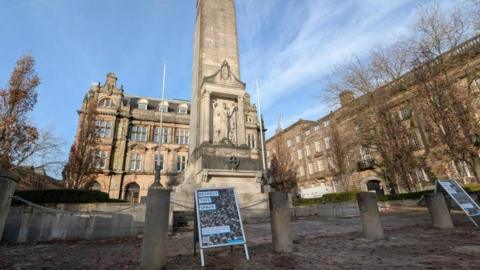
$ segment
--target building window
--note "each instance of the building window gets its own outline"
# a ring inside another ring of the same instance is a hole
[[[290,147],[292,146],[292,141],[291,140],[287,140],[287,146]]]
[[[96,121],[96,126],[98,134],[99,137],[106,138],[111,136],[112,126],[112,122],[100,120],[98,121]]]
[[[429,182],[429,178],[424,169],[425,168],[416,168],[416,176],[419,182],[420,181]]]
[[[328,160],[329,169],[330,168],[331,170],[335,170],[336,168],[333,158],[334,157],[328,157],[327,161]]]
[[[305,175],[305,171],[303,166],[300,166],[298,172],[299,176],[304,176]]]
[[[177,156],[176,168],[178,172],[182,172],[185,169],[186,165],[186,156]]]
[[[315,144],[315,150],[316,152],[320,152],[321,150],[321,143],[318,141],[317,141],[313,144]]]
[[[421,147],[420,141],[419,141],[416,133],[413,133],[411,136],[411,138],[410,142],[414,148],[415,150],[419,150]]]
[[[325,165],[323,160],[317,160],[317,165],[318,171],[324,171],[325,169]]]
[[[132,126],[131,131],[131,140],[133,141],[142,142],[146,142],[147,140],[147,127],[143,126]]]
[[[308,128],[305,132],[305,135],[308,136],[311,134],[310,128],[309,130]]]
[[[107,152],[105,151],[96,151],[95,154],[95,168],[98,169],[105,169],[107,162]]]
[[[164,113],[168,113],[168,105],[161,105],[159,109],[160,112]]]
[[[306,154],[308,157],[311,156],[311,152],[310,145],[307,144],[305,147],[306,151]]]
[[[113,103],[111,99],[109,98],[105,98],[100,101],[99,106],[103,108],[109,108],[113,107]]]
[[[331,138],[329,137],[325,137],[324,139],[325,145],[325,149],[327,149],[327,150],[331,148]]]
[[[480,92],[480,78],[476,78],[478,79],[473,80],[470,87],[471,87],[471,91],[472,93],[476,93]]]
[[[314,173],[313,164],[312,163],[308,163],[308,171],[310,175]]]
[[[402,107],[401,107],[399,111],[400,119],[402,120],[406,120],[410,118],[411,116],[411,111],[408,107],[404,106]]]
[[[303,151],[300,149],[298,149],[297,152],[298,158],[299,160],[303,159]]]
[[[181,104],[178,108],[177,112],[179,113],[177,114],[187,114],[188,112],[188,105],[184,104]]]
[[[297,135],[295,141],[296,139],[296,143],[299,144],[301,140],[300,141],[300,137],[301,136]]]
[[[256,138],[255,134],[247,134],[247,145],[251,148],[255,148],[256,146],[256,141],[255,136]]]
[[[363,145],[362,145],[360,149],[360,151],[361,157],[363,161],[371,161],[372,159],[371,154],[370,156],[370,151],[368,147],[369,146]]]
[[[330,122],[331,121],[327,120],[323,122],[323,126],[326,127],[330,126]]]
[[[142,166],[142,155],[137,153],[133,153],[131,154],[130,165],[130,170],[133,171],[140,171]]]
[[[459,161],[461,162],[458,162],[459,166],[459,171],[461,176],[464,177],[473,177],[474,175],[473,171],[472,171],[470,166],[467,162],[463,161]]]
[[[161,128],[163,129],[162,136],[162,144],[166,144],[169,143],[168,136],[169,138],[169,129],[167,128]],[[156,127],[154,131],[154,141],[155,143],[159,143],[160,139],[160,128],[158,127]]]
[[[176,132],[176,143],[179,144],[188,144],[189,142],[189,130],[185,129],[177,129]]]
[[[314,131],[317,132],[321,129],[320,128],[317,124],[314,128]]]
[[[168,113],[169,107],[169,103],[166,101],[164,101],[160,103],[159,107],[159,111],[164,113]]]
[[[139,198],[140,186],[136,183],[131,183],[127,185],[125,189],[125,200],[130,203],[137,203],[139,202]]]
[[[252,117],[251,116],[247,116],[246,118],[246,122],[248,123],[252,123],[253,121],[252,122]]]
[[[138,100],[137,108],[141,110],[147,110],[148,108],[148,100],[146,99],[142,99]]]
[[[160,171],[163,171],[164,169],[164,156],[165,155],[161,154],[156,153],[154,157],[154,173],[156,170],[156,166],[158,165],[160,169]]]

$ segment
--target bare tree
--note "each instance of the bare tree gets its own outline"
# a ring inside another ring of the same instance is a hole
[[[414,155],[418,147],[415,143],[415,135],[414,125],[406,122],[400,118],[399,109],[393,101],[392,96],[399,91],[406,90],[402,84],[395,84],[390,82],[398,80],[407,68],[404,57],[405,53],[399,42],[389,47],[379,47],[371,52],[369,59],[362,61],[358,58],[340,68],[342,73],[338,80],[330,83],[328,90],[338,96],[342,92],[348,90],[358,95],[357,105],[363,109],[357,119],[357,128],[358,144],[363,147],[372,149],[381,158],[375,161],[375,165],[384,172],[390,187],[397,189],[398,184],[409,191],[415,189],[415,179],[410,177],[419,164],[419,159]]]
[[[26,166],[30,166],[36,169],[44,169],[47,171],[59,174],[64,164],[64,161],[60,160],[59,157],[61,153],[61,147],[64,142],[62,138],[58,137],[52,129],[48,129],[44,131],[40,131],[39,135],[37,140],[33,141],[31,147],[26,151],[20,154],[16,160],[14,164],[15,167]]]
[[[348,192],[350,190],[351,178],[351,173],[355,170],[350,161],[351,151],[356,143],[354,139],[350,134],[340,133],[339,128],[335,119],[330,119],[330,124],[328,133],[330,138],[330,148],[327,155],[332,164],[329,164],[330,169],[335,180],[339,182],[344,192]]]
[[[459,8],[448,14],[436,6],[422,9],[419,14],[419,18],[415,30],[416,41],[411,47],[413,57],[412,62],[412,68],[418,88],[417,96],[424,120],[424,124],[428,134],[430,145],[436,145],[434,153],[438,158],[447,157],[451,160],[459,173],[465,175],[464,164],[466,164],[475,174],[478,181],[478,170],[474,169],[480,165],[478,153],[479,149],[476,140],[480,133],[480,128],[471,102],[473,98],[470,85],[476,74],[471,74],[473,57],[477,54],[466,41],[471,33],[471,26]],[[466,85],[459,82],[461,76],[466,78],[470,81]],[[464,47],[459,50],[456,47],[465,42]]]
[[[31,152],[35,142],[38,138],[38,132],[36,128],[29,123],[27,115],[32,111],[37,101],[37,96],[36,87],[40,84],[40,80],[34,68],[35,63],[33,57],[29,56],[25,56],[18,60],[11,76],[7,89],[0,89],[0,166],[8,169],[21,160],[25,153]]]
[[[95,174],[94,174],[98,160],[97,156],[99,143],[98,128],[96,124],[97,104],[96,99],[93,95],[85,97],[88,101],[84,107],[80,112],[80,120],[76,138],[74,143],[71,148],[69,158],[62,172],[67,188],[74,189],[86,188],[84,186],[95,179]]]
[[[287,192],[291,192],[296,186],[296,168],[295,164],[292,159],[291,154],[287,146],[284,133],[279,133],[273,144],[273,147],[271,148],[272,154],[272,158],[270,164],[269,174],[273,179],[272,187],[274,187],[278,191]]]

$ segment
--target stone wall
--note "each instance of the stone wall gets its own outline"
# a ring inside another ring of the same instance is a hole
[[[32,206],[12,207],[9,213],[5,226],[2,242],[13,243],[27,243],[44,241],[85,239],[87,240],[134,236],[143,234],[145,205],[141,204],[135,206],[123,203],[113,204],[97,203],[99,204],[76,204],[49,206],[57,210],[49,210]],[[333,218],[354,217],[359,215],[357,202],[345,202],[347,203],[296,207],[292,208],[292,219],[316,216],[320,218]],[[244,223],[252,223],[269,222],[269,209],[242,209],[241,214]],[[379,202],[380,211],[387,211],[392,208],[410,206],[416,206],[416,201],[397,201],[393,202]]]

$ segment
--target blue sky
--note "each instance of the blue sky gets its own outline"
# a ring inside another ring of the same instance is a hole
[[[0,34],[2,41],[0,52],[0,86],[6,86],[15,61],[25,53],[35,56],[37,70],[43,82],[38,89],[39,99],[31,120],[41,128],[53,128],[65,141],[64,153],[65,159],[74,136],[77,123],[77,112],[83,97],[92,82],[104,81],[106,73],[115,72],[128,94],[160,97],[162,66],[167,61],[167,98],[190,99],[191,91],[192,58],[195,12],[195,0],[0,0]],[[334,109],[320,97],[326,78],[330,75],[333,66],[340,63],[353,54],[363,56],[374,44],[391,42],[395,36],[406,31],[414,16],[416,7],[429,1],[427,0],[237,0],[238,25],[241,63],[242,80],[246,82],[248,91],[255,97],[254,86],[256,77],[260,79],[262,106],[269,136],[275,130],[280,114],[284,128],[300,118],[315,120]],[[452,1],[444,0],[437,3],[448,6]]]

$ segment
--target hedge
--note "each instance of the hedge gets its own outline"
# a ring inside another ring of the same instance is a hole
[[[332,193],[326,194],[319,198],[305,199],[295,199],[293,202],[295,206],[323,204],[332,203],[338,203],[350,201],[356,201],[356,192],[342,192],[338,193]],[[394,194],[382,195],[377,195],[378,201],[384,201],[407,200],[419,200],[424,194],[429,193],[433,193],[433,190],[425,190],[425,191],[405,193]],[[480,185],[477,185],[478,190],[467,186],[465,189],[472,197],[480,196]]]
[[[469,193],[476,192],[480,192],[480,184],[469,184],[465,186],[464,185],[464,189]]]
[[[356,199],[356,192],[340,192],[338,193],[330,193],[326,194],[319,198],[305,199],[295,199],[293,203],[295,204],[293,205],[314,205],[318,204],[337,203],[349,201],[355,201]]]
[[[72,203],[98,203],[119,202],[123,202],[122,200],[110,199],[107,193],[99,191],[93,190],[84,190],[62,189],[51,189],[47,190],[36,190],[16,191],[14,195],[31,202],[38,204],[49,204]],[[18,205],[23,204],[17,200],[12,200],[12,205]]]

